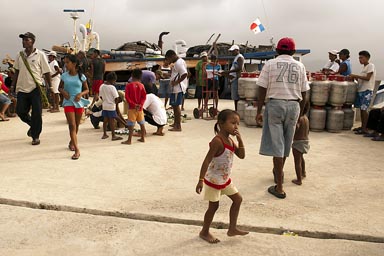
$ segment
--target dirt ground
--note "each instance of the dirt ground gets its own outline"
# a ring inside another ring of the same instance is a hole
[[[238,223],[252,232],[248,237],[227,238],[223,229],[228,222],[229,198],[223,198],[214,220],[219,228],[211,231],[219,236],[222,242],[212,247],[197,237],[207,204],[194,192],[201,164],[208,149],[208,143],[213,137],[214,120],[194,119],[191,112],[197,104],[197,100],[186,100],[186,114],[193,119],[183,123],[183,132],[177,133],[167,132],[164,137],[150,135],[156,128],[147,125],[148,135],[145,143],[134,141],[132,145],[122,145],[119,141],[101,140],[102,130],[94,130],[88,119],[80,126],[79,139],[81,157],[76,162],[70,159],[72,153],[67,148],[69,137],[64,113],[43,113],[43,130],[40,146],[31,146],[31,140],[26,136],[27,126],[16,117],[7,122],[0,122],[2,157],[0,168],[0,214],[2,234],[0,238],[0,255],[155,255],[183,255],[235,253],[243,255],[382,255],[384,248],[384,199],[380,196],[384,191],[384,143],[371,141],[350,131],[340,133],[310,132],[311,151],[306,155],[307,177],[301,187],[290,182],[295,177],[293,157],[287,158],[284,187],[288,198],[280,200],[268,194],[267,187],[273,184],[272,170],[272,159],[258,154],[261,135],[261,128],[248,128],[242,122],[240,130],[246,147],[246,159],[235,159],[232,179],[244,198]],[[219,109],[233,108],[233,101],[220,100]],[[299,237],[279,236],[285,229],[299,233]],[[110,216],[92,216],[95,211],[101,211]],[[46,204],[56,211],[29,208],[43,208]],[[119,213],[126,218],[112,217]],[[85,213],[72,213],[83,209]],[[326,240],[318,238],[343,238]]]

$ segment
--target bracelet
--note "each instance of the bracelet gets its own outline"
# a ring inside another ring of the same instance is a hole
[[[202,179],[199,179],[199,181],[204,181],[204,178],[200,178]]]
[[[245,149],[245,147],[237,147],[240,149],[241,148]]]

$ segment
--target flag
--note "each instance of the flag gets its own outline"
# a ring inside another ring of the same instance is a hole
[[[258,17],[250,26],[250,30],[254,32],[256,34],[264,31],[265,29],[265,28],[261,23]]]
[[[92,20],[90,19],[86,25],[87,35],[89,35],[92,31]]]

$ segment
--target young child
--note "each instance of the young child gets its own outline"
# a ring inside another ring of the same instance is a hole
[[[103,134],[102,139],[105,139],[109,137],[107,134],[107,125],[109,124],[111,130],[112,136],[112,141],[121,140],[124,138],[115,135],[115,118],[117,121],[118,115],[117,117],[116,106],[120,101],[119,95],[114,85],[117,79],[117,76],[115,72],[109,72],[106,77],[106,83],[102,84],[100,88],[99,95],[103,101],[102,104],[102,115],[104,119],[103,122]]]
[[[227,236],[246,235],[248,232],[237,229],[237,220],[242,200],[242,198],[237,189],[231,181],[230,177],[233,158],[233,153],[242,159],[245,157],[245,148],[240,134],[238,129],[240,120],[238,113],[232,110],[227,109],[220,112],[217,118],[217,122],[214,128],[216,136],[212,140],[209,145],[210,147],[202,165],[198,183],[196,187],[196,192],[200,194],[204,185],[204,199],[209,201],[208,209],[205,214],[203,227],[199,235],[200,237],[210,243],[217,243],[221,241],[213,236],[209,231],[214,215],[219,206],[219,200],[221,195],[227,195],[232,201],[230,212],[230,222]],[[230,138],[230,135],[237,137],[238,145]]]
[[[143,108],[144,103],[146,99],[146,92],[144,86],[141,82],[142,71],[140,69],[136,69],[132,71],[132,81],[126,85],[125,92],[125,97],[127,101],[128,105],[128,126],[129,132],[128,139],[121,144],[126,144],[130,145],[131,143],[133,133],[133,129],[136,122],[140,125],[141,133],[141,138],[137,141],[145,142],[144,138],[146,131],[144,126],[145,122]]]
[[[305,166],[305,162],[302,154],[307,154],[310,148],[308,134],[309,136],[309,121],[307,115],[309,108],[309,102],[307,102],[304,107],[303,114],[298,120],[298,124],[297,124],[292,145],[292,150],[294,158],[295,168],[297,179],[292,180],[293,183],[297,185],[301,185],[303,180],[306,176]]]
[[[218,102],[219,96],[218,98],[219,82],[219,77],[218,75],[221,70],[221,66],[218,62],[218,60],[216,56],[215,55],[211,55],[211,62],[208,62],[205,68],[208,81],[208,90],[213,92],[214,104],[213,108],[218,109]],[[205,106],[207,106],[210,95],[207,94],[205,97]]]
[[[64,59],[67,72],[66,72],[61,76],[61,80],[59,86],[59,92],[64,96],[63,105],[65,114],[69,128],[70,138],[71,139],[68,146],[71,151],[75,151],[71,158],[73,160],[79,159],[80,155],[80,151],[78,145],[77,135],[80,123],[85,106],[89,104],[90,102],[82,97],[88,94],[89,90],[85,75],[80,72],[79,67],[79,62],[76,55],[68,54]]]

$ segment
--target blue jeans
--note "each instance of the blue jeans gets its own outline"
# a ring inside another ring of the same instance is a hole
[[[235,78],[231,83],[231,99],[234,100],[239,100],[240,98],[239,99],[238,88],[238,78]]]
[[[31,133],[32,139],[38,139],[40,134],[42,130],[42,108],[41,97],[39,89],[35,88],[34,90],[29,93],[19,92],[17,94],[17,104],[16,111],[21,120],[30,126]],[[29,113],[32,108],[31,115]]]

